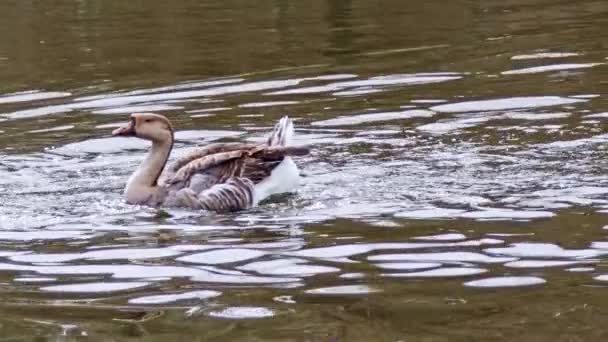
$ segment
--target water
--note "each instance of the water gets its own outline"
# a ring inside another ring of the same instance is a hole
[[[1,326],[5,339],[36,336],[53,341],[126,339],[140,336],[155,340],[316,341],[473,341],[497,340],[572,341],[601,340],[608,332],[605,327],[608,190],[606,147],[608,52],[605,29],[608,7],[605,1],[427,1],[423,2],[335,0],[302,2],[266,1],[145,2],[87,1],[57,3],[27,1],[1,2],[0,72],[0,238]],[[297,123],[296,144],[309,145],[313,153],[296,161],[303,170],[303,184],[296,195],[281,197],[252,210],[230,215],[171,210],[165,216],[152,209],[125,205],[121,194],[125,182],[148,148],[145,142],[109,135],[132,111],[155,111],[167,115],[177,128],[174,158],[197,145],[215,141],[261,141],[277,119],[288,113]]]

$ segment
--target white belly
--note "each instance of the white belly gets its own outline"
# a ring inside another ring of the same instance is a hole
[[[276,168],[274,168],[270,176],[255,186],[254,193],[254,205],[257,205],[261,201],[270,196],[276,194],[291,192],[295,190],[298,187],[300,178],[299,171],[297,167],[290,157],[286,157]]]

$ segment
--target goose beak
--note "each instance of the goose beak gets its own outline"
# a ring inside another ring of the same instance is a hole
[[[135,120],[136,119],[132,118],[129,123],[124,126],[123,126],[112,131],[112,136],[134,136],[136,135],[135,126]]]

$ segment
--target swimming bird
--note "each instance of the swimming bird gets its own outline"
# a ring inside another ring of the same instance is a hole
[[[291,192],[297,188],[300,176],[299,171],[291,156],[302,156],[309,152],[308,148],[289,146],[294,133],[293,122],[286,116],[280,119],[265,142],[260,144],[235,142],[229,143],[214,143],[200,147],[176,160],[165,170],[174,142],[174,130],[169,120],[162,115],[151,113],[134,113],[127,124],[112,131],[113,136],[135,137],[153,142],[149,152],[139,167],[128,180],[124,192],[127,203],[151,206],[183,207],[216,211],[237,211],[255,206],[261,201],[274,194]]]

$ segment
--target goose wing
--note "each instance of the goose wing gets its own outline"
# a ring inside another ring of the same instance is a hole
[[[307,148],[294,147],[242,144],[231,144],[227,146],[208,146],[204,149],[198,150],[176,161],[172,167],[179,165],[172,175],[166,179],[165,184],[177,192],[177,197],[180,204],[191,208],[221,211],[244,209],[250,207],[253,203],[253,191],[255,185],[271,175],[272,170],[276,167],[288,156],[304,155],[309,152]]]
[[[195,161],[204,157],[210,155],[218,153],[235,151],[240,150],[247,150],[255,147],[255,144],[251,144],[235,142],[233,143],[215,143],[204,146],[197,149],[179,158],[171,164],[167,171],[168,171],[169,175],[173,175],[179,171],[182,168],[186,166],[191,162]]]
[[[226,144],[213,144],[197,150],[177,160],[170,168],[170,173],[165,180],[165,184],[172,185],[180,184],[184,187],[190,187],[196,176],[206,176],[208,182],[212,181],[212,185],[224,182],[231,177],[241,177],[250,179],[255,185],[269,176],[272,171],[287,156],[299,156],[308,154],[308,148],[298,147],[272,146],[234,143]]]

